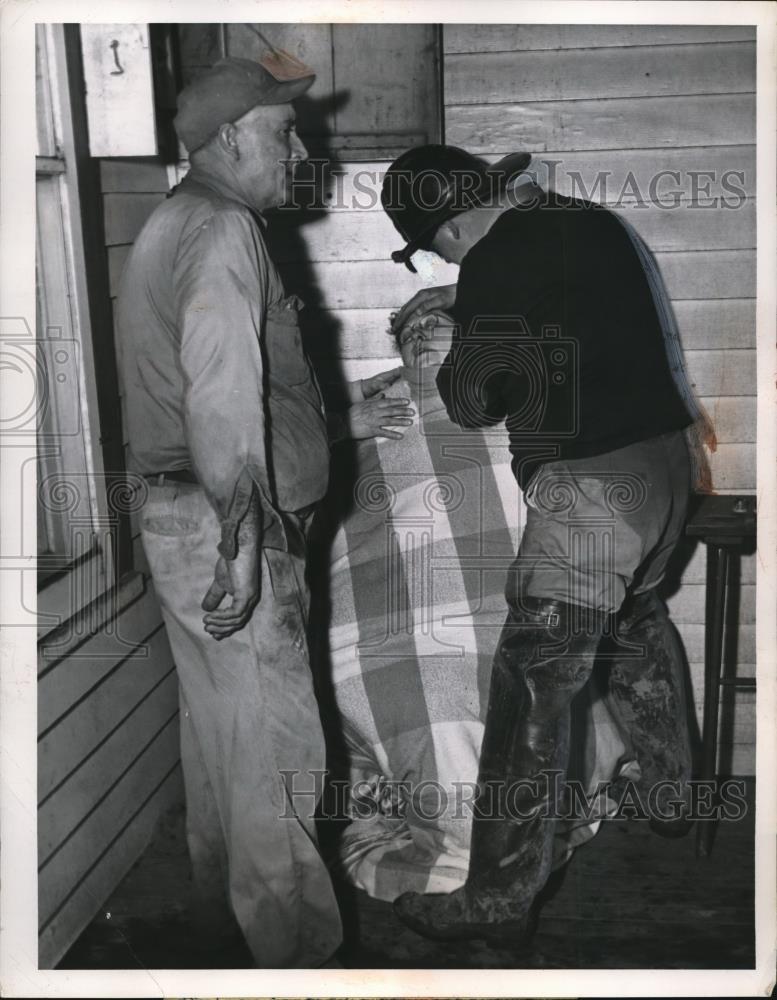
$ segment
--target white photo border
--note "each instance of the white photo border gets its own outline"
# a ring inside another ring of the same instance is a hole
[[[627,24],[749,24],[757,26],[757,319],[758,375],[757,460],[758,541],[756,650],[757,677],[756,818],[756,966],[754,970],[157,970],[75,971],[39,970],[37,923],[36,730],[36,657],[34,601],[24,620],[8,621],[9,593],[24,573],[35,580],[35,553],[22,551],[22,539],[36,538],[35,510],[22,509],[19,486],[20,465],[31,456],[28,448],[2,448],[0,455],[0,624],[0,828],[2,892],[0,899],[0,993],[17,997],[115,997],[484,996],[768,996],[774,983],[777,928],[775,841],[777,809],[774,770],[777,759],[777,577],[777,419],[777,281],[774,276],[777,259],[775,133],[777,129],[777,2],[653,2],[649,0],[615,0],[605,3],[527,0],[519,4],[505,0],[338,0],[101,0],[7,0],[1,11],[0,92],[3,98],[0,119],[0,329],[7,317],[24,317],[35,327],[34,180],[35,125],[34,32],[35,22],[227,22],[276,21]],[[0,392],[11,392],[7,374],[0,371]]]

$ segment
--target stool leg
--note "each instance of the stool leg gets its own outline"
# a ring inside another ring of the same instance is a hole
[[[728,575],[729,553],[724,546],[709,544],[707,556],[707,594],[705,626],[705,665],[703,731],[703,748],[701,778],[703,782],[714,782],[717,775],[717,752],[720,685],[725,619],[726,592]],[[709,856],[714,832],[714,820],[704,819],[697,824],[696,856]]]

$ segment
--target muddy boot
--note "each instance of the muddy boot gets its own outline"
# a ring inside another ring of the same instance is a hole
[[[668,616],[666,608],[653,589],[627,599],[618,616],[617,643],[607,657],[610,663],[610,702],[630,740],[641,771],[637,794],[654,832],[666,837],[684,836],[694,824],[688,817],[690,802],[691,753],[685,693],[684,658],[678,635]]]
[[[535,929],[537,914],[534,901],[551,871],[555,817],[560,807],[569,750],[570,703],[589,677],[606,622],[606,615],[556,601],[523,598],[520,607],[511,607],[495,657],[479,768],[478,794],[473,815],[469,871],[465,885],[450,894],[403,893],[394,903],[396,913],[408,926],[424,936],[445,940],[480,938],[493,945],[516,946],[527,943]]]

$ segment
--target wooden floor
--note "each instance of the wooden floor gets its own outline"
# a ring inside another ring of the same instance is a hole
[[[660,839],[642,822],[609,821],[590,844],[580,849],[548,890],[537,933],[527,953],[491,949],[481,942],[447,946],[425,940],[403,926],[394,916],[391,906],[344,886],[340,888],[347,938],[337,957],[344,966],[356,968],[751,968],[754,961],[754,834],[753,783],[748,781],[748,811],[745,819],[719,823],[711,858],[696,860],[694,834],[677,841]],[[60,965],[61,969],[170,968],[231,968],[251,966],[251,959],[235,927],[220,934],[194,928],[189,912],[191,877],[183,836],[183,816],[180,810],[165,817],[152,843]]]

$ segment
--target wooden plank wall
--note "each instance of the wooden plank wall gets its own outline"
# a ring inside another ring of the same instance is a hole
[[[568,194],[589,194],[619,210],[638,230],[655,253],[674,304],[692,380],[716,424],[719,446],[711,460],[715,489],[722,493],[755,490],[755,31],[745,26],[634,26],[446,25],[444,32],[444,76],[446,140],[492,160],[520,148],[540,159],[556,165],[549,168],[556,189]],[[697,710],[703,693],[704,550],[696,549],[669,604],[688,654]],[[735,773],[754,773],[754,696],[742,691],[725,704],[720,764]],[[740,675],[754,675],[755,557],[744,557],[737,656]],[[651,180],[662,170],[679,172],[679,177],[664,176],[651,190]],[[600,171],[608,172],[604,186],[596,186]]]
[[[223,53],[233,57],[259,59],[266,50],[264,39],[292,53],[314,69],[317,77],[312,87],[296,104],[298,125],[312,148],[346,151],[355,159],[392,158],[409,145],[436,140],[439,103],[436,30],[435,25],[375,24],[364,23],[218,24],[201,23],[177,26],[183,82],[193,79]]]
[[[172,658],[152,585],[148,579],[138,580],[122,612],[63,659],[44,651],[39,660],[38,697],[39,964],[43,968],[53,967],[99,910],[103,902],[146,847],[159,814],[182,797],[178,742],[178,689]]]
[[[170,648],[134,521],[133,528],[134,566],[141,574],[123,594],[122,610],[65,657],[42,647],[38,678],[39,896],[39,963],[44,969],[53,967],[99,911],[100,906],[145,849],[159,814],[182,799],[178,731],[178,687]],[[104,161],[106,231],[130,243],[151,210],[167,189],[165,167],[150,161]],[[156,179],[149,192],[148,176]]]

